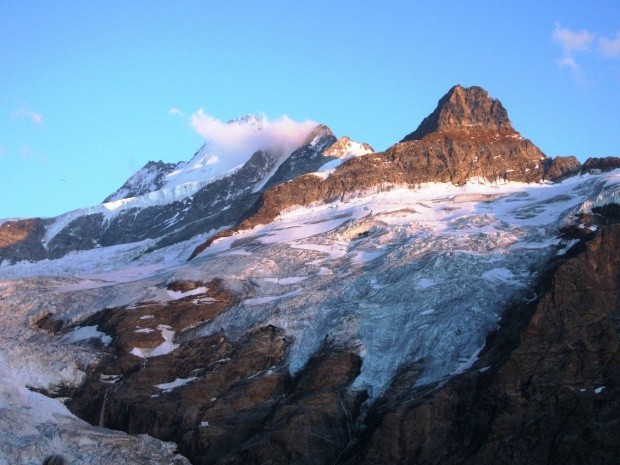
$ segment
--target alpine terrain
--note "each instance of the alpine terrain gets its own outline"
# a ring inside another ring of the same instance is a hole
[[[437,107],[415,130],[380,154],[367,144],[336,137],[327,126],[313,124],[294,138],[264,137],[263,121],[250,115],[227,123],[255,134],[260,148],[237,147],[243,163],[226,165],[206,143],[189,161],[173,164],[149,162],[101,204],[51,217],[0,221],[0,463],[35,465],[51,454],[61,454],[73,464],[513,464],[617,464],[620,456],[620,157],[590,158],[583,165],[574,157],[549,158],[514,129],[502,104],[481,88],[455,86],[439,100]]]

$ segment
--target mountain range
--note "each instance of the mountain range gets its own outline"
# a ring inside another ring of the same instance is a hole
[[[261,147],[238,146],[237,164],[224,160],[206,143],[185,163],[149,162],[101,203],[55,217],[1,221],[0,231],[0,462],[37,464],[52,453],[64,454],[72,463],[205,464],[610,464],[618,462],[620,427],[620,339],[620,157],[591,158],[582,164],[573,156],[549,158],[513,128],[504,105],[481,88],[456,85],[417,128],[383,152],[345,137],[337,138],[326,125],[311,127],[296,141],[261,136],[265,130],[260,119],[250,114],[227,123],[255,135]]]

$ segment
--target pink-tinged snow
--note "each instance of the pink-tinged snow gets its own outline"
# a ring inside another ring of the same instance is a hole
[[[355,142],[347,138],[346,143],[340,150],[335,150],[327,149],[324,155],[327,156],[337,157],[337,159],[329,161],[323,165],[313,174],[324,179],[328,177],[336,168],[349,159],[366,155],[374,152],[367,146],[363,144]]]
[[[263,281],[277,284],[284,285],[296,284],[308,279],[308,276],[299,276],[295,277],[287,277],[277,278],[279,277],[271,278],[262,278]]]

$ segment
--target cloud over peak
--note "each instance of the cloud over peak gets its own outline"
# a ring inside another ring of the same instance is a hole
[[[260,118],[251,115],[233,120],[225,123],[206,113],[201,107],[189,117],[190,126],[205,140],[205,151],[217,157],[217,162],[231,168],[245,162],[258,150],[275,150],[284,153],[290,153],[302,144],[317,123],[309,120],[301,122],[294,121],[286,115],[274,120],[269,120],[265,115]]]

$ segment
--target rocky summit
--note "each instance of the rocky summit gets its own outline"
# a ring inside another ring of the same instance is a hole
[[[70,463],[193,464],[616,464],[620,455],[619,347],[620,231],[620,158],[591,158],[582,164],[573,156],[549,158],[513,128],[504,106],[481,88],[454,86],[415,130],[383,152],[344,136],[338,138],[325,124],[308,128],[294,144],[264,143],[236,156],[244,162],[231,169],[217,170],[217,155],[206,143],[187,162],[149,162],[103,203],[55,217],[0,221],[0,462],[36,464],[51,454],[63,454]],[[254,134],[265,129],[252,115],[228,122]]]

